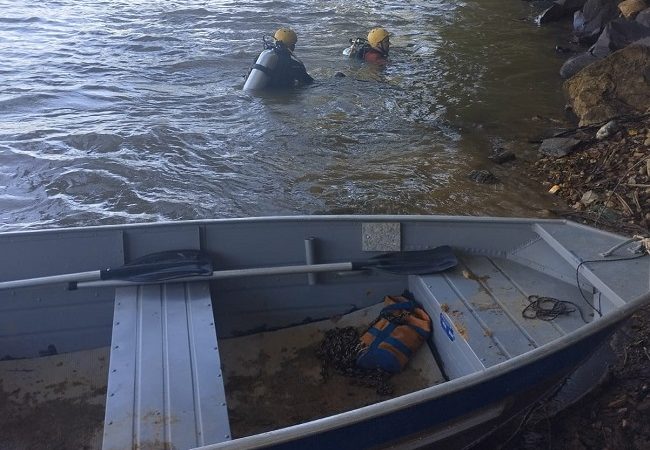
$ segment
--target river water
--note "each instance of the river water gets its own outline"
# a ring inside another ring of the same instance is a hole
[[[66,0],[56,1],[0,0],[0,226],[0,230],[167,220],[290,214],[353,213],[469,214],[474,215],[536,216],[553,201],[519,169],[495,166],[486,158],[494,149],[506,146],[525,159],[535,153],[526,141],[562,119],[563,100],[558,72],[562,59],[553,52],[557,30],[537,27],[533,19],[542,6],[537,2],[491,0],[285,1],[240,1]],[[300,36],[296,52],[317,82],[313,86],[281,93],[250,94],[241,90],[247,70],[262,49],[262,36],[285,24],[293,27]],[[391,31],[391,63],[382,69],[350,61],[341,54],[351,37],[363,36],[378,23]],[[497,185],[478,185],[467,178],[471,169],[491,169],[503,182]]]

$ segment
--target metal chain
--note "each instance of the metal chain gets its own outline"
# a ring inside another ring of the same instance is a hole
[[[358,331],[353,327],[331,329],[327,331],[316,353],[321,362],[321,375],[325,381],[329,379],[332,370],[337,373],[352,379],[353,384],[369,387],[375,387],[378,395],[391,395],[395,389],[389,381],[391,374],[380,369],[369,370],[357,367],[356,362],[359,352],[363,349]]]

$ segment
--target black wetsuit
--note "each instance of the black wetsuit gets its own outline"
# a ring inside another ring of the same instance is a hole
[[[275,51],[279,58],[276,66],[271,73],[271,78],[267,86],[269,88],[285,88],[306,85],[313,83],[314,79],[308,74],[303,63],[293,56],[291,52],[286,47],[280,46],[276,46]]]

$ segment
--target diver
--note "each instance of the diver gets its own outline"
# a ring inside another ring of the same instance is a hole
[[[389,39],[390,35],[388,31],[381,27],[371,29],[366,39],[362,38],[357,38],[354,40],[350,40],[351,46],[343,51],[351,58],[359,59],[376,64],[387,64],[390,45]]]
[[[307,72],[304,65],[293,53],[298,39],[296,34],[292,29],[283,27],[277,30],[274,35],[274,42],[269,42],[264,38],[264,49],[249,72],[243,90],[252,90],[272,88],[287,88],[311,84],[315,81]]]

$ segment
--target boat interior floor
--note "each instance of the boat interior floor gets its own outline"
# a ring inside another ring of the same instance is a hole
[[[108,347],[29,359],[19,359],[0,361],[0,434],[0,449],[22,450],[33,449],[83,449],[92,450],[101,448],[110,350]]]
[[[365,385],[358,380],[331,372],[325,378],[321,371],[322,365],[316,354],[327,330],[352,326],[362,333],[378,315],[384,304],[380,303],[339,317],[269,332],[225,339],[220,339],[220,352],[224,377],[231,432],[234,438],[276,429],[343,412],[419,390],[445,381],[432,353],[426,345],[417,352],[409,362],[404,371],[389,378],[394,392],[388,396],[378,394],[376,386]]]

